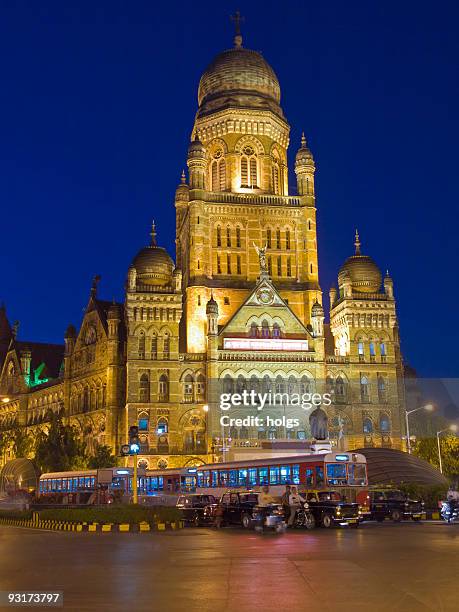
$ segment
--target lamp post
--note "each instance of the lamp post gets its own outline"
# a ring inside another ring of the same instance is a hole
[[[434,406],[431,404],[427,404],[411,410],[406,410],[405,413],[406,432],[407,446],[407,450],[410,455],[411,453],[411,445],[409,425],[409,415],[420,410],[426,410],[430,412],[434,411]]]
[[[449,427],[442,430],[438,431],[436,435],[437,437],[437,444],[438,452],[439,466],[440,472],[443,473],[443,469],[442,462],[441,452],[440,435],[448,431],[456,432],[458,430],[458,426],[454,424],[453,424],[449,426]]]

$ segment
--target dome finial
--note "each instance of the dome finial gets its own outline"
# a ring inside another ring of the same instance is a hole
[[[153,247],[157,246],[156,237],[156,233],[155,222],[153,219],[152,223],[152,227],[150,235],[151,235],[151,246]]]
[[[301,147],[304,148],[306,147],[306,140],[304,131],[302,132],[301,141]]]
[[[234,23],[235,28],[235,32],[234,43],[236,49],[242,47],[241,23],[244,22],[244,18],[238,9],[233,17],[233,15],[230,16],[231,21]]]
[[[185,171],[183,168],[181,176],[181,184],[186,184],[186,178]]]
[[[358,231],[356,228],[355,233],[355,240],[354,244],[355,248],[355,255],[360,255],[361,253],[361,244]]]

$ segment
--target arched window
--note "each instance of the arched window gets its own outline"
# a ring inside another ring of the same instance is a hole
[[[234,389],[234,385],[233,378],[228,374],[224,377],[223,382],[223,389],[224,393],[233,393]]]
[[[281,331],[278,323],[274,323],[273,326],[272,333],[272,337],[275,338],[280,338],[281,334]]]
[[[335,395],[337,402],[341,402],[341,403],[346,401],[346,385],[344,379],[340,376],[338,376],[336,380],[335,389]]]
[[[221,227],[219,226],[217,226],[216,231],[216,245],[217,247],[221,247]]]
[[[332,394],[334,390],[334,381],[332,377],[328,376],[326,379],[326,392],[330,394]]]
[[[90,409],[90,400],[89,387],[86,386],[84,389],[83,396],[83,412],[88,412]]]
[[[168,421],[166,418],[162,417],[158,419],[157,426],[157,434],[160,435],[167,434],[168,432]]]
[[[236,247],[239,248],[241,247],[241,230],[239,226],[237,226],[236,229]]]
[[[226,188],[226,164],[225,159],[221,159],[219,163],[219,185],[220,191],[224,191]]]
[[[390,432],[391,428],[390,421],[388,415],[384,413],[380,415],[379,425],[381,433],[385,433]]]
[[[163,358],[165,359],[169,359],[170,357],[170,337],[167,335],[164,336],[163,353]]]
[[[277,228],[276,233],[276,247],[277,249],[281,249],[281,233],[279,228]]]
[[[261,336],[264,338],[269,338],[270,336],[269,326],[267,321],[263,319],[262,323]]]
[[[291,259],[289,256],[287,259],[287,276],[289,277],[293,276],[292,275]]]
[[[278,256],[277,259],[277,274],[278,276],[282,276],[282,265],[281,256]]]
[[[150,382],[148,374],[145,373],[141,375],[139,383],[139,402],[145,403],[150,401]]]
[[[217,191],[219,183],[218,182],[218,164],[216,160],[213,160],[211,164],[211,191]]]
[[[364,345],[362,341],[359,341],[358,344],[358,349],[359,361],[362,362],[363,362],[365,357],[364,352]]]
[[[232,272],[231,267],[231,256],[228,252],[227,257],[227,274],[230,275],[231,275]]]
[[[226,232],[226,242],[228,247],[231,247],[231,228],[228,226],[227,225]]]
[[[385,402],[387,397],[386,392],[386,384],[385,380],[382,376],[378,376],[378,398],[380,402]]]
[[[279,166],[277,162],[278,161],[273,161],[272,171],[273,183],[273,190],[274,194],[279,194]]]
[[[271,248],[272,242],[272,232],[270,228],[268,228],[266,233],[266,237],[267,247],[270,248]]]
[[[167,376],[164,374],[162,374],[159,379],[159,401],[165,402],[169,401],[169,382]]]
[[[241,161],[241,188],[256,188],[258,185],[257,158],[254,149],[250,145],[246,145],[242,150]]]
[[[368,380],[366,376],[361,376],[360,381],[360,387],[361,401],[367,403],[365,402],[369,402],[369,385]]]
[[[290,250],[290,231],[288,228],[286,231],[286,249],[289,250]]]
[[[185,377],[183,385],[184,400],[187,404],[188,403],[193,401],[193,379],[190,373]]]
[[[256,323],[254,322],[253,321],[250,327],[250,337],[256,338],[258,335],[258,327]]]
[[[197,379],[196,386],[196,393],[197,401],[203,401],[205,398],[206,387],[205,382],[204,376],[201,374],[199,374]]]
[[[138,358],[141,359],[145,359],[145,333],[142,329],[140,332],[138,344]]]
[[[151,359],[157,359],[157,337],[155,334],[151,339]]]
[[[369,435],[373,433],[373,424],[370,418],[367,417],[363,419],[363,433]]]

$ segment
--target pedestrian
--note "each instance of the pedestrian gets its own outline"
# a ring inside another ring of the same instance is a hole
[[[292,527],[298,510],[304,502],[304,498],[299,495],[298,491],[296,486],[291,486],[291,492],[289,497],[289,501],[290,515],[288,521],[288,527]]]

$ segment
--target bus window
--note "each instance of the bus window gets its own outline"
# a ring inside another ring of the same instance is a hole
[[[322,486],[324,483],[324,471],[322,466],[316,466],[315,470],[316,476],[316,486]]]
[[[74,478],[72,479],[73,483],[72,486],[72,490],[75,491],[78,489],[78,478]]]
[[[40,481],[39,484],[39,492],[42,493],[43,491],[43,481]]]
[[[229,485],[232,486],[237,486],[238,484],[238,474],[237,470],[230,470],[229,473]]]
[[[158,481],[157,490],[161,491],[164,490],[164,480],[163,476],[159,476],[158,479]]]
[[[247,486],[247,469],[239,469],[238,472],[238,485],[243,487]]]
[[[290,466],[281,466],[280,469],[280,482],[281,484],[285,484],[290,481]]]
[[[202,487],[205,486],[204,483],[204,473],[200,471],[198,471],[197,474],[197,485],[198,487]]]
[[[213,487],[217,487],[218,485],[218,472],[215,470],[214,469],[211,473],[212,477],[212,482],[211,486]]]
[[[203,472],[204,480],[204,486],[209,487],[210,485],[210,473],[209,471],[205,471]]]
[[[366,485],[366,465],[362,463],[360,464],[348,464],[348,484],[353,485]]]
[[[90,484],[91,488],[95,489],[96,487],[96,480],[95,476],[92,476],[90,480],[91,482]]]
[[[312,487],[314,483],[313,470],[312,468],[306,468],[306,486],[311,487]]]
[[[297,485],[300,484],[300,467],[297,463],[296,465],[291,466],[291,479],[292,483]]]
[[[326,465],[326,470],[327,480],[328,484],[337,485],[341,485],[346,484],[346,464],[342,463],[331,463]]]
[[[228,472],[225,470],[220,470],[219,473],[219,478],[220,486],[224,486],[223,487],[228,485]]]
[[[270,484],[272,484],[274,485],[279,483],[279,472],[280,468],[278,467],[272,466],[274,467],[270,467]]]
[[[257,484],[257,469],[255,468],[249,468],[248,473],[248,482],[249,486],[256,486]]]
[[[259,484],[261,485],[268,484],[268,468],[259,468],[258,470],[259,480]]]

